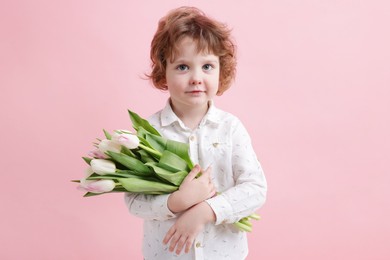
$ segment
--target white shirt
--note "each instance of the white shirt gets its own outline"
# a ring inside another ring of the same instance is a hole
[[[206,201],[214,211],[216,216],[216,223],[206,225],[205,229],[197,237],[188,255],[183,252],[179,255],[168,251],[169,244],[164,246],[162,240],[179,215],[171,212],[167,205],[168,195],[147,195],[126,193],[125,201],[131,213],[144,219],[144,231],[143,252],[145,260],[167,260],[171,259],[186,260],[217,260],[221,259],[244,260],[248,253],[246,233],[240,231],[232,224],[249,215],[262,206],[265,202],[267,187],[266,180],[259,162],[252,147],[250,137],[241,122],[234,116],[218,109],[210,101],[210,108],[197,129],[193,130],[186,127],[180,119],[176,116],[168,102],[165,108],[151,116],[148,121],[166,138],[190,144],[190,156],[194,164],[198,163],[204,170],[212,164],[212,181],[220,195],[214,197]]]

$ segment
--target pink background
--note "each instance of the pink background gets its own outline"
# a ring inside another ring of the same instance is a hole
[[[250,133],[269,182],[268,202],[259,212],[263,218],[249,235],[250,249],[248,260],[321,259],[390,259],[390,176],[389,172],[390,92],[390,40],[389,36],[390,6],[387,1],[360,0],[336,0],[208,1],[149,1],[41,0],[31,1],[0,1],[0,66],[1,166],[0,259],[68,259],[141,259],[142,221],[130,215],[124,205],[122,195],[114,194],[91,198],[82,198],[82,194],[70,180],[81,178],[86,165],[81,159],[91,148],[95,137],[102,137],[102,129],[129,128],[128,107],[146,117],[163,106],[168,95],[152,88],[148,81],[141,79],[149,69],[149,45],[160,17],[172,8],[184,5],[196,5],[210,15],[231,25],[238,47],[238,75],[233,87],[216,101],[217,106],[240,117]]]

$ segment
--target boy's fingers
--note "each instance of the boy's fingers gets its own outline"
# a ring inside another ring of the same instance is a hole
[[[193,237],[188,237],[186,243],[185,249],[185,253],[189,253],[190,250],[192,246],[194,239]]]
[[[176,253],[178,255],[180,254],[182,250],[184,245],[185,245],[187,238],[187,237],[182,236],[179,240],[177,244]]]
[[[163,240],[163,243],[166,244],[168,243],[172,236],[175,232],[175,231],[174,227],[171,227],[165,236]]]
[[[210,178],[210,177],[212,170],[212,166],[210,166],[204,171],[203,171],[200,177],[201,178]]]
[[[210,193],[209,198],[211,198],[215,196],[216,195],[216,191],[217,190],[213,189],[212,190]]]
[[[186,177],[184,181],[189,180],[190,180],[194,179],[199,172],[200,172],[200,167],[199,165],[195,165],[194,167],[189,173]]]
[[[180,239],[180,235],[179,237],[177,234],[173,236],[170,243],[169,250],[169,251],[173,252],[176,246],[179,239]]]

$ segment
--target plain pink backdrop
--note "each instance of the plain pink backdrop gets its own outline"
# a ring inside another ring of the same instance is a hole
[[[390,176],[389,172],[390,152],[390,89],[390,40],[389,36],[390,6],[387,1],[351,0],[195,1],[112,1],[75,0],[61,1],[38,0],[34,1],[2,0],[0,4],[0,60],[1,172],[0,259],[74,260],[81,259],[141,259],[142,221],[128,214],[120,193],[84,199],[71,180],[80,178],[86,166],[81,159],[91,148],[95,137],[102,137],[102,128],[109,130],[131,127],[126,109],[131,109],[146,117],[163,106],[168,96],[142,79],[144,73],[149,71],[149,47],[159,19],[170,9],[183,5],[195,5],[211,16],[231,25],[238,47],[238,76],[232,88],[216,100],[217,106],[240,117],[249,131],[269,183],[268,202],[259,212],[263,218],[249,235],[250,251],[248,260],[325,259],[383,260],[390,259]]]

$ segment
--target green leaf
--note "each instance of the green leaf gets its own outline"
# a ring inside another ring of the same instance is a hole
[[[105,135],[106,139],[111,140],[111,136],[110,133],[103,129],[103,131]]]
[[[163,179],[177,186],[181,186],[180,185],[184,179],[188,174],[186,171],[172,172],[161,167],[158,163],[151,162],[145,164],[151,167],[152,167],[157,175],[158,176]]]
[[[86,195],[85,193],[83,197],[90,197],[105,194],[103,193],[95,193],[87,192]]]
[[[148,133],[146,133],[145,139],[152,147],[153,148],[157,150],[162,153],[165,149],[166,151],[167,143],[167,139],[160,136],[155,135]]]
[[[161,167],[161,165],[165,166],[163,168],[174,172],[181,171],[190,171],[190,169],[188,166],[186,161],[179,156],[167,150],[165,150],[162,154],[159,164]]]
[[[166,194],[171,193],[177,190],[179,188],[177,187],[172,185],[166,184],[156,181],[152,181],[135,178],[121,178],[123,179],[118,179],[119,182],[127,191],[135,193],[152,194]]]
[[[144,150],[139,150],[135,153],[139,154],[140,160],[145,163],[150,162],[156,162],[156,159],[147,152]]]
[[[140,144],[144,144],[143,145],[152,149],[153,149],[152,145],[146,140],[144,136],[138,136],[139,140],[140,140]]]
[[[139,148],[144,150],[150,154],[150,155],[158,160],[161,156],[161,152],[153,147],[149,142],[145,139],[147,132],[145,132],[145,135],[139,135],[138,137],[140,141]],[[142,127],[139,129],[143,129]]]
[[[123,170],[117,169],[114,175],[120,175],[129,177],[130,175],[130,177],[137,176],[143,177],[147,177],[150,175],[145,175],[144,173],[140,173],[132,170]]]
[[[123,153],[134,158],[138,158],[139,157],[135,155],[131,150],[124,146],[121,146],[121,153]]]
[[[139,173],[133,172],[131,174],[127,173],[118,172],[114,174],[97,175],[93,176],[92,175],[87,178],[87,180],[97,180],[104,179],[115,180],[119,178],[126,178],[136,176],[143,176]]]
[[[144,163],[137,159],[122,153],[117,153],[110,151],[106,153],[115,161],[121,164],[129,169],[139,173],[150,174],[154,172],[148,167],[144,165]]]
[[[140,138],[144,139],[146,138],[146,134],[150,133],[149,132],[145,130],[142,126],[139,126],[137,130],[137,136]]]
[[[194,165],[189,155],[189,146],[188,144],[172,140],[168,140],[167,142],[166,149],[179,156],[186,161],[187,165],[188,165],[189,169],[191,169],[195,166]]]
[[[90,165],[90,163],[92,159],[93,158],[83,157],[82,157],[85,162],[89,165]]]
[[[161,136],[159,132],[152,126],[150,124],[148,121],[142,118],[137,114],[129,110],[128,110],[133,126],[134,129],[138,131],[139,127],[142,127],[147,131],[152,134],[159,135],[157,136]]]

